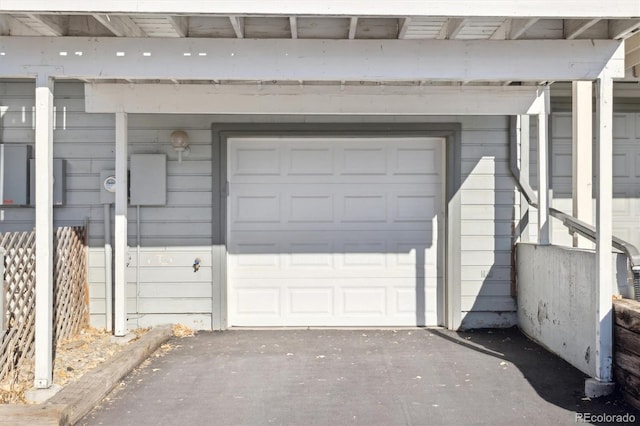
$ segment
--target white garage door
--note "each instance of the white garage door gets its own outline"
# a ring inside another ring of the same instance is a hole
[[[284,138],[238,138],[229,140],[228,155],[229,192],[228,205],[228,309],[230,326],[388,326],[433,325],[438,324],[439,288],[438,223],[442,221],[442,139],[431,138]]]

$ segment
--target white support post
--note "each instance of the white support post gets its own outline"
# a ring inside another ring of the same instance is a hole
[[[549,204],[548,157],[548,134],[547,127],[548,116],[546,112],[538,114],[538,156],[537,160],[538,166],[538,244],[545,245],[550,245],[550,227]]]
[[[519,125],[519,141],[518,145],[520,164],[519,162],[520,174],[520,180],[529,183],[530,177],[530,115],[518,115]],[[520,240],[523,242],[530,242],[531,238],[530,234],[531,228],[529,225],[530,212],[528,202],[524,194],[521,194],[520,201],[520,221],[521,225],[520,232]]]
[[[597,172],[596,235],[597,280],[595,292],[596,325],[596,381],[603,383],[612,382],[612,342],[613,338],[612,307],[612,204],[612,174],[613,110],[612,106],[613,96],[613,79],[604,73],[597,81]]]
[[[128,196],[127,169],[127,147],[128,143],[127,128],[127,114],[120,112],[115,114],[116,118],[116,149],[115,159],[116,181],[115,210],[115,255],[114,322],[114,335],[123,336],[127,334],[126,283],[126,266],[128,253],[127,240],[127,218]]]
[[[592,81],[573,81],[572,86],[572,122],[573,126],[572,155],[572,188],[573,216],[589,224],[593,222],[592,201]],[[574,233],[573,242],[573,247],[592,248],[592,242]]]
[[[35,325],[35,369],[34,386],[39,389],[49,388],[52,384],[53,328],[53,174],[53,80],[49,75],[41,74],[36,78],[35,101],[35,195],[36,199],[35,212],[36,240],[36,289],[35,294],[36,302]]]

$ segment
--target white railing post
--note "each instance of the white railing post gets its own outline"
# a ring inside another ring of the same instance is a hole
[[[548,167],[549,163],[548,150],[548,109],[545,107],[545,112],[538,114],[538,156],[537,160],[538,166],[538,243],[542,245],[546,245],[550,244],[550,227],[549,204],[549,180]],[[548,87],[542,87],[541,94],[544,104],[548,105]]]
[[[573,217],[589,224],[593,224],[592,208],[592,81],[573,81],[572,86],[572,188]],[[592,243],[577,234],[573,234],[573,247],[592,248]]]

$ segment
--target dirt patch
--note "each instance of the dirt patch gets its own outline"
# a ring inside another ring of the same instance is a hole
[[[125,344],[120,344],[113,338],[112,334],[105,331],[92,328],[88,328],[82,331],[76,336],[57,345],[54,356],[53,383],[63,387],[79,378],[114,356],[124,348],[146,333],[149,329],[138,329],[130,331],[137,336]],[[0,382],[0,404],[22,404],[27,403],[24,396],[24,392],[32,388],[34,379],[34,362],[32,358],[19,370]],[[188,327],[181,325],[173,326],[173,332],[176,337],[191,337],[196,333]],[[164,344],[159,351],[165,353],[173,348],[170,344]]]

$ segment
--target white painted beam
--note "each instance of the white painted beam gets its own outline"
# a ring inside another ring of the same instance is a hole
[[[35,164],[36,168],[35,177],[35,191],[36,203],[35,208],[36,244],[35,336],[35,369],[34,386],[41,389],[50,387],[52,383],[53,324],[53,204],[53,80],[47,75],[41,74],[36,78],[35,103]]]
[[[462,29],[466,22],[466,18],[448,18],[442,25],[436,37],[437,40],[451,40],[455,38]]]
[[[492,40],[503,40],[507,39],[510,32],[512,23],[512,19],[508,18],[503,21],[503,22],[492,34],[489,38]]]
[[[0,72],[4,78],[28,76],[25,65],[44,65],[57,68],[56,77],[120,79],[236,80],[349,81],[418,81],[422,80],[471,81],[523,81],[595,79],[609,62],[611,75],[620,78],[624,77],[624,41],[600,40],[536,40],[506,41],[484,40],[404,40],[401,44],[396,40],[359,40],[357,44],[347,40],[275,40],[122,38],[118,37],[92,38],[44,38],[33,44],[33,37],[0,37]]]
[[[564,37],[569,40],[574,39],[580,35],[585,31],[601,20],[599,19],[568,19],[564,21]]]
[[[5,36],[10,35],[11,26],[10,25],[10,21],[12,18],[8,15],[4,14],[0,14],[0,36]]]
[[[597,318],[596,325],[596,346],[595,351],[596,379],[600,382],[612,382],[613,335],[612,308],[612,248],[611,244],[612,236],[612,199],[613,177],[612,162],[613,124],[613,80],[605,73],[597,81],[597,109],[596,113],[597,121],[597,138],[596,143],[597,163],[596,236],[597,281],[595,292],[595,299]]]
[[[115,218],[114,247],[115,251],[114,266],[114,333],[117,337],[127,335],[126,280],[126,267],[128,255],[127,236],[128,181],[127,174],[128,146],[127,113],[117,112],[115,116],[115,130],[116,134],[115,149],[116,188],[115,201]]]
[[[635,50],[625,55],[625,68],[628,69],[635,67],[639,65],[640,65],[640,50]]]
[[[244,19],[243,17],[233,16],[229,16],[230,21],[237,38],[240,39],[244,38]]]
[[[456,37],[464,27],[467,21],[467,18],[450,18],[448,21],[447,26],[446,39],[452,40],[456,38]]]
[[[572,139],[572,194],[573,216],[591,225],[593,221],[592,200],[592,103],[592,81],[573,81],[572,86],[572,124],[573,128]],[[585,238],[575,234],[573,238],[573,247],[592,248],[592,243]]]
[[[548,115],[546,111],[538,114],[538,146],[537,152],[538,156],[537,160],[538,168],[538,244],[547,245],[551,243],[550,236],[550,226],[549,203],[550,199],[549,192],[549,160]],[[543,92],[546,98],[548,98],[548,86]]]
[[[640,6],[636,0],[617,0],[613,2],[605,2],[601,0],[588,0],[555,2],[550,8],[548,0],[519,0],[515,3],[511,1],[425,0],[346,0],[256,0],[240,1],[218,0],[190,0],[174,1],[144,0],[129,1],[123,0],[102,0],[96,3],[83,0],[3,0],[0,4],[0,10],[6,12],[42,12],[101,13],[144,14],[148,13],[173,14],[254,15],[289,16],[324,16],[401,17],[411,16],[492,17],[498,16],[511,17],[528,17],[551,18],[565,17],[580,18],[623,18],[640,16]]]
[[[629,69],[640,65],[640,31],[625,40],[625,68]]]
[[[532,18],[528,19],[512,19],[509,32],[507,38],[511,40],[516,40],[520,38],[528,29],[538,22],[539,18]]]
[[[399,24],[398,39],[404,39],[411,23],[411,18],[404,18],[400,20]]]
[[[468,86],[464,87],[402,86],[369,87],[355,86],[284,85],[280,86],[263,85],[258,93],[253,85],[222,85],[215,87],[201,85],[137,84],[85,84],[86,112],[169,113],[212,114],[316,114],[346,115],[355,114],[382,115],[432,115],[451,114],[486,115],[537,114],[546,110],[545,99],[534,86],[490,87]],[[171,99],[171,102],[158,102],[158,99]]]
[[[640,50],[640,32],[638,32],[625,40],[625,51],[627,54],[632,52],[636,50]]]
[[[293,39],[297,39],[298,37],[298,33],[297,18],[295,17],[289,17],[290,26],[291,38]]]
[[[51,36],[61,36],[66,35],[68,28],[68,17],[62,16],[56,16],[33,14],[28,14],[29,18],[30,18],[36,21],[40,24],[42,29],[38,30],[44,35]]]
[[[609,38],[614,39],[624,38],[630,35],[635,31],[640,28],[640,19],[627,19],[625,20],[610,20],[608,23],[608,28]]]
[[[146,33],[128,16],[109,15],[104,15],[94,14],[93,17],[111,32],[118,37],[147,37]]]
[[[356,35],[357,28],[358,22],[358,18],[356,17],[351,17],[350,20],[349,30],[348,37],[350,39],[355,39]]]
[[[187,37],[188,33],[188,17],[184,16],[167,16],[168,21],[175,32],[179,37]]]

